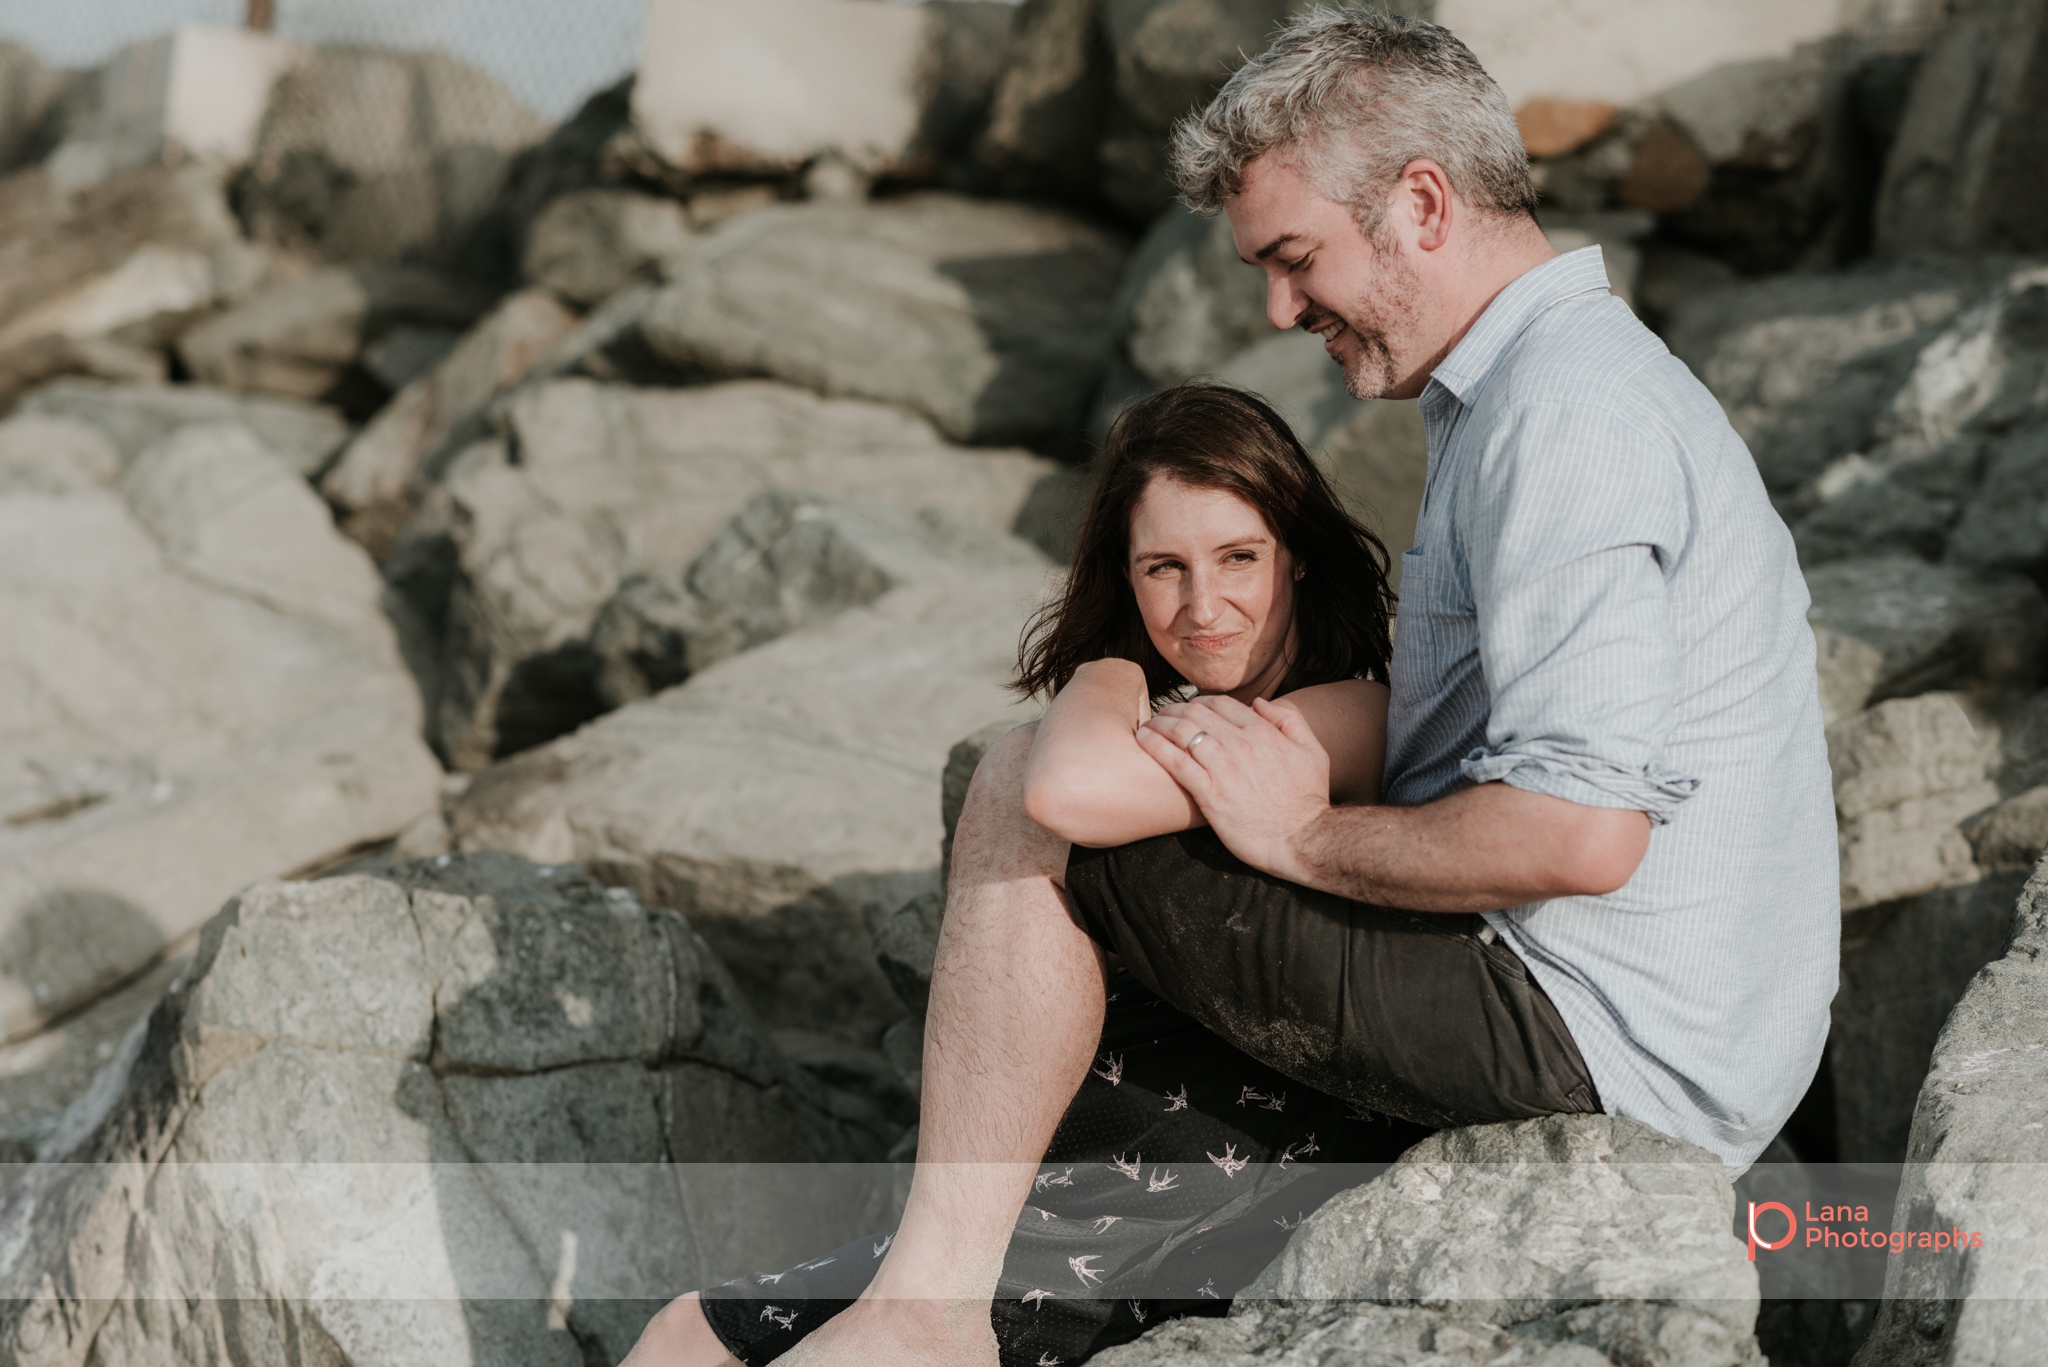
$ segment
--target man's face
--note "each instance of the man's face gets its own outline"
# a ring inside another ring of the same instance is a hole
[[[1241,193],[1226,201],[1225,209],[1240,256],[1267,272],[1269,319],[1276,328],[1300,327],[1323,338],[1326,350],[1343,369],[1348,391],[1358,399],[1417,396],[1429,377],[1419,371],[1435,352],[1421,339],[1423,285],[1391,224],[1377,243],[1363,233],[1349,208],[1321,195],[1279,151],[1262,156],[1248,167]]]

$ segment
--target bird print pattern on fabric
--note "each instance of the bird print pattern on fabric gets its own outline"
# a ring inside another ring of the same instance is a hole
[[[1290,1233],[1332,1193],[1368,1179],[1376,1169],[1348,1165],[1387,1163],[1429,1131],[1366,1113],[1255,1062],[1165,1003],[1127,974],[1118,975],[1096,1059],[1032,1181],[1031,1195],[1016,1224],[990,1313],[1003,1367],[1035,1367],[1048,1358],[1070,1367],[1169,1318],[1226,1313],[1232,1298],[1282,1249]],[[862,1294],[892,1236],[881,1231],[801,1266],[704,1290],[702,1307],[715,1332],[746,1367],[761,1367]],[[763,1320],[763,1300],[772,1284],[777,1314]]]

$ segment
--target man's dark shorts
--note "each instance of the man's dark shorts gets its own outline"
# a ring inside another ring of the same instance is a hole
[[[1257,871],[1231,855],[1211,830],[1201,829],[1109,849],[1074,848],[1066,871],[1067,899],[1077,923],[1150,989],[1245,1053],[1288,1077],[1385,1115],[1439,1128],[1601,1110],[1596,1088],[1559,1012],[1510,947],[1477,915],[1417,913],[1385,909],[1300,887]]]

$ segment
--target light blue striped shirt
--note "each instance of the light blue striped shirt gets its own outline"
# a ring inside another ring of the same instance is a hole
[[[1437,370],[1421,399],[1430,463],[1416,546],[1403,557],[1400,614],[1392,665],[1387,801],[1419,805],[1472,783],[1498,781],[1586,805],[1644,810],[1654,822],[1648,852],[1629,884],[1611,896],[1563,898],[1487,915],[1553,999],[1583,1054],[1607,1109],[1699,1144],[1741,1169],[1770,1141],[1802,1096],[1823,1050],[1838,973],[1838,853],[1806,591],[1788,531],[1772,509],[1750,455],[1709,393],[1611,293],[1597,246],[1547,261],[1501,293]]]

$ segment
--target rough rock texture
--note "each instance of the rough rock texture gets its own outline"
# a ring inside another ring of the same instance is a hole
[[[1199,108],[1247,56],[1264,50],[1275,26],[1290,14],[1308,7],[1305,0],[1103,0],[1101,21],[1113,54],[1115,102],[1105,132],[1102,152],[1104,195],[1117,209],[1143,222],[1169,206],[1175,193],[1165,174],[1165,135],[1172,123],[1193,108]]]
[[[1144,378],[1161,386],[1213,372],[1225,360],[1273,334],[1266,315],[1266,288],[1263,274],[1238,256],[1228,220],[1221,214],[1205,218],[1176,207],[1159,216],[1135,250],[1116,304],[1112,326],[1125,360]]]
[[[1837,1158],[1843,1162],[1897,1163],[1904,1160],[1915,1099],[1941,1027],[1977,973],[2003,951],[2009,933],[2014,899],[2026,877],[2023,871],[1996,873],[1973,882],[1849,913],[1843,923],[1841,988],[1834,1001],[1828,1047],[1834,1087]]]
[[[919,419],[874,404],[822,399],[779,385],[750,382],[679,391],[644,391],[566,381],[528,388],[509,405],[506,438],[469,448],[424,505],[408,548],[394,555],[388,572],[414,595],[425,621],[446,621],[444,674],[431,715],[431,734],[453,765],[469,769],[560,734],[603,710],[588,635],[600,610],[629,577],[681,573],[748,498],[767,488],[846,494],[905,508],[934,506],[995,532],[1009,531],[1053,465],[1019,452],[966,452],[945,444]]]
[[[9,703],[0,750],[0,1038],[18,1035],[138,970],[250,880],[290,871],[392,833],[435,802],[440,772],[419,739],[419,697],[399,662],[368,558],[334,532],[328,512],[296,472],[241,427],[206,423],[182,427],[126,464],[105,436],[70,419],[33,415],[0,424],[0,686]]]
[[[780,1056],[687,923],[566,867],[538,868],[505,857],[458,857],[405,866],[389,875],[252,886],[208,924],[193,968],[130,1042],[118,1068],[67,1118],[69,1163],[31,1169],[1,1217],[6,1363],[289,1361],[573,1364],[620,1358],[661,1298],[852,1237],[891,1218],[887,1180],[845,1166],[878,1158],[888,1127],[832,1114],[837,1101]]]
[[[765,374],[826,393],[884,400],[924,414],[949,437],[980,442],[1046,441],[1069,435],[1094,392],[1107,352],[1105,329],[1125,251],[1115,237],[1051,210],[928,194],[868,205],[818,204],[772,208],[733,220],[696,241],[670,268],[672,279],[643,325],[650,345],[674,362],[722,375]]]
[[[413,266],[331,267],[272,288],[190,330],[179,341],[179,353],[192,374],[201,381],[231,389],[316,400],[335,388],[372,338],[401,323],[464,327],[482,312],[487,302],[483,295]]]
[[[663,260],[680,252],[688,242],[690,228],[683,206],[676,201],[627,191],[594,189],[561,196],[545,209],[528,230],[523,259],[523,274],[529,282],[546,287],[574,307],[588,308],[636,280],[655,273]]]
[[[1965,824],[1964,831],[1979,866],[1988,870],[2029,869],[2048,847],[2048,784],[2027,789]]]
[[[1948,692],[1886,701],[1834,724],[1828,732],[1841,855],[1842,908],[1846,911],[1973,880],[1981,876],[1961,822],[1997,804],[2000,796],[1993,777],[1999,734],[1981,713],[1973,720],[1964,698]]]
[[[988,125],[975,153],[1007,194],[1046,195],[1084,203],[1098,193],[1098,158],[1101,124],[1111,93],[1111,60],[1098,25],[1099,0],[1023,0],[1016,17],[1011,59],[994,94]]]
[[[1722,1167],[1709,1154],[1629,1121],[1605,1117],[1555,1117],[1545,1120],[1443,1132],[1414,1147],[1384,1175],[1334,1198],[1309,1218],[1225,1320],[1180,1320],[1093,1360],[1109,1367],[1248,1367],[1254,1363],[1514,1364],[1591,1367],[1611,1361],[1653,1367],[1756,1367],[1763,1362],[1751,1332],[1758,1306],[1756,1274],[1730,1230],[1735,1202]]]
[[[1891,1257],[1876,1325],[1855,1360],[1858,1367],[1888,1367],[2024,1361],[2037,1354],[2040,1337],[2039,1270],[2048,1251],[2038,1213],[2048,1201],[2048,1136],[2042,1121],[2042,1059],[2048,1056],[2048,863],[2038,867],[2017,901],[2010,947],[1974,980],[1942,1030],[1916,1107],[1893,1227],[1915,1233],[1957,1229],[1982,1235],[1982,1246],[1963,1251],[1912,1248]]]
[[[779,990],[755,998],[772,1023],[874,1038],[902,1013],[868,948],[884,918],[929,886],[941,836],[941,776],[950,742],[997,717],[1024,719],[1024,707],[1005,691],[1023,618],[1047,584],[1046,568],[964,571],[946,582],[910,582],[876,601],[723,661],[674,689],[622,708],[576,733],[480,773],[451,809],[450,824],[462,848],[507,850],[541,859],[579,859],[599,877],[686,912],[750,989],[771,992],[795,964],[813,981],[807,991]]]
[[[1812,603],[1809,614],[1817,638],[1823,713],[1831,724],[1875,702],[1941,688],[1988,686],[2021,690],[2039,685],[2048,666],[2048,607],[2035,585],[2015,575],[1984,575],[1905,557],[1881,557],[1827,563],[1806,572]]]
[[[276,84],[249,164],[237,183],[238,209],[255,240],[322,255],[333,262],[433,259],[484,278],[502,277],[516,264],[509,241],[492,240],[490,216],[512,155],[540,140],[547,126],[488,75],[438,51],[402,52],[364,47],[324,46]]]
[[[905,583],[941,581],[973,569],[1043,568],[1043,556],[1015,537],[991,537],[986,527],[967,524],[930,507],[917,512],[857,500],[771,490],[750,498],[684,574],[630,579],[597,616],[590,643],[600,662],[599,688],[613,706],[650,695],[732,655],[854,606],[866,605]]]
[[[246,428],[298,474],[311,478],[324,468],[349,437],[349,429],[339,414],[329,407],[285,398],[241,394],[199,385],[120,384],[85,378],[71,378],[52,382],[25,397],[15,412],[71,418],[95,427],[112,442],[125,462],[178,429],[196,423],[229,422]]]
[[[381,559],[388,554],[416,508],[439,457],[486,434],[481,414],[491,399],[523,378],[576,328],[578,319],[543,290],[526,290],[507,296],[428,372],[406,386],[351,443],[321,483],[321,491],[338,511],[343,530]]]
[[[1974,0],[1959,6],[1919,66],[1897,138],[1887,158],[1876,214],[1878,250],[1893,256],[1924,248],[1984,246],[2034,252],[2048,247],[2048,200],[2039,170],[2048,159],[2048,6],[2037,0]]]
[[[265,269],[261,254],[241,243],[216,178],[201,168],[157,166],[120,174],[88,189],[68,192],[38,167],[0,181],[0,394],[0,406],[52,376],[76,372],[131,379],[164,379],[163,344],[186,321],[247,289]]]
[[[1216,378],[1267,396],[1307,446],[1349,510],[1384,541],[1391,558],[1390,571],[1398,587],[1401,554],[1412,546],[1427,473],[1427,444],[1418,405],[1412,402],[1353,400],[1346,390],[1341,371],[1313,335],[1293,332],[1271,336],[1224,362],[1215,371]]]
[[[0,43],[0,171],[9,171],[48,152],[62,133],[65,98],[78,79],[77,74],[46,67],[29,50],[13,42]]]

